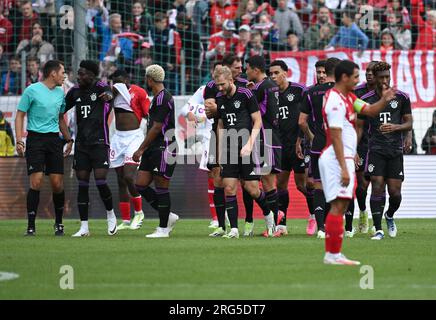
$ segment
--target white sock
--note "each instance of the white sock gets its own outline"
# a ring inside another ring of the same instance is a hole
[[[84,230],[88,231],[89,229],[88,225],[88,221],[81,221],[81,228],[79,229]]]
[[[107,211],[107,218],[109,219],[110,218],[114,218],[115,216],[114,210],[113,209],[109,211]]]

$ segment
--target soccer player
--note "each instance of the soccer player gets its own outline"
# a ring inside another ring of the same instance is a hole
[[[310,215],[308,221],[306,232],[308,235],[312,235],[316,233],[316,228],[317,226],[315,217],[313,204],[314,196],[314,182],[312,174],[310,168],[310,152],[311,144],[308,138],[304,139],[304,135],[304,134],[300,129],[300,132],[303,136],[298,136],[296,144],[296,152],[299,159],[303,159],[305,164],[306,193],[306,199],[309,210]],[[316,84],[313,86],[319,85],[325,83],[326,77],[325,66],[326,60],[319,60],[315,63],[316,75]],[[306,89],[307,91],[310,87]]]
[[[231,227],[230,233],[221,235],[226,238],[239,238],[238,223],[238,206],[236,197],[238,180],[242,178],[244,182],[243,186],[262,209],[264,215],[268,233],[272,235],[274,231],[274,218],[269,206],[264,192],[259,189],[260,168],[259,161],[254,161],[258,155],[252,154],[262,123],[261,115],[256,99],[249,89],[235,86],[231,71],[227,66],[217,67],[214,73],[215,82],[219,92],[216,98],[217,110],[219,118],[218,122],[219,162],[222,168],[221,173],[225,190],[225,202]],[[222,129],[226,130],[225,134]]]
[[[63,90],[59,87],[63,84],[65,71],[61,61],[50,60],[45,63],[42,71],[44,80],[28,86],[23,93],[17,108],[17,113],[15,121],[16,149],[19,156],[26,156],[27,170],[30,180],[30,187],[27,194],[27,209],[28,225],[25,235],[34,237],[36,230],[35,222],[40,196],[40,191],[44,173],[49,176],[53,194],[53,202],[55,210],[55,221],[54,228],[56,236],[64,236],[64,228],[62,221],[65,195],[63,183],[64,159],[71,151],[73,142],[68,131],[63,115],[65,108],[65,102]],[[27,130],[28,134],[26,144],[23,140],[23,122],[27,114]],[[67,147],[63,153],[63,142],[58,135],[60,130],[67,143]]]
[[[111,108],[110,102],[114,97],[108,84],[98,80],[99,67],[96,62],[89,60],[83,60],[77,73],[78,85],[70,89],[65,97],[66,103],[65,112],[75,107],[77,123],[77,133],[74,154],[74,167],[79,186],[77,202],[81,222],[81,226],[78,232],[73,235],[73,237],[85,237],[90,235],[88,221],[89,197],[89,182],[91,173],[93,170],[95,182],[99,192],[100,197],[106,207],[108,227],[107,231],[110,236],[117,234],[116,217],[113,208],[112,194],[106,180],[109,168],[109,140],[108,119]]]
[[[123,222],[118,226],[118,230],[130,229],[135,230],[141,227],[144,216],[142,208],[142,198],[135,188],[135,177],[139,163],[135,162],[132,158],[134,153],[139,147],[144,138],[143,130],[140,127],[141,120],[148,115],[150,103],[147,92],[139,86],[130,84],[129,74],[124,70],[119,69],[110,76],[113,84],[113,89],[115,97],[113,103],[115,115],[115,120],[116,130],[111,140],[110,157],[110,167],[115,168],[119,189],[119,207]],[[130,222],[130,199],[134,207],[134,218]]]
[[[367,190],[369,185],[369,179],[366,178],[364,172],[366,158],[368,151],[368,136],[369,122],[363,120],[358,117],[356,124],[356,129],[359,143],[357,147],[358,161],[356,168],[357,186],[356,193],[356,197],[360,211],[359,214],[359,224],[358,228],[359,232],[366,234],[368,231],[368,214],[366,207]],[[375,89],[375,80],[373,72],[373,68],[378,61],[371,61],[367,66],[365,72],[366,82],[356,87],[354,93],[359,98],[371,91]],[[349,213],[354,212],[354,201],[350,203]],[[353,215],[351,215],[352,220]]]
[[[204,92],[204,101],[207,117],[214,120],[209,150],[209,159],[207,167],[210,171],[213,177],[214,191],[213,199],[218,221],[218,230],[216,230],[209,235],[213,237],[216,236],[220,237],[224,232],[226,228],[225,223],[226,218],[225,203],[225,195],[219,165],[217,161],[218,157],[217,138],[217,125],[218,121],[217,114],[216,96],[219,91],[214,80],[210,80],[206,85]],[[223,62],[215,64],[215,68],[221,65],[227,66],[231,71],[235,85],[245,88],[248,81],[240,77],[242,70],[242,63],[240,58],[233,54],[229,54],[223,57]],[[253,231],[253,203],[250,195],[243,188],[243,194],[246,211],[246,221],[250,226],[249,230],[246,230],[245,235],[252,235]]]
[[[282,171],[281,166],[282,162],[281,158],[282,148],[280,139],[279,122],[279,88],[275,82],[266,76],[266,65],[263,57],[257,55],[249,58],[246,62],[246,72],[248,80],[254,83],[252,90],[254,95],[257,99],[262,117],[262,127],[260,139],[260,143],[261,155],[266,159],[263,164],[263,171],[261,177],[263,190],[265,191],[267,202],[269,206],[274,214],[274,221],[277,225],[285,214],[281,212],[281,216],[279,220],[278,196],[276,185],[276,175]],[[266,231],[262,234],[266,237],[274,236]]]
[[[354,88],[359,81],[359,68],[353,61],[343,60],[335,67],[335,86],[326,92],[323,107],[323,112],[327,137],[326,146],[319,159],[319,165],[326,201],[331,203],[331,208],[327,216],[325,226],[326,234],[324,263],[340,265],[359,265],[360,262],[347,259],[341,252],[342,242],[344,230],[343,225],[343,216],[353,196],[355,184],[355,165],[354,161],[357,145],[357,136],[354,126],[357,113],[372,117],[377,116],[394,94],[393,90],[386,87],[380,100],[371,105],[359,99],[352,93]]]
[[[395,95],[380,113],[367,118],[370,126],[369,139],[369,151],[367,161],[366,169],[371,179],[372,191],[370,201],[371,211],[374,225],[373,229],[374,235],[371,239],[376,240],[380,240],[384,238],[384,234],[381,224],[385,201],[385,190],[387,185],[389,196],[389,209],[384,213],[388,230],[389,237],[396,237],[397,229],[393,217],[400,206],[402,198],[401,193],[401,188],[404,178],[403,155],[403,145],[404,135],[412,130],[413,120],[409,96],[402,91],[396,90]],[[385,62],[378,62],[373,68],[375,79],[376,88],[361,98],[368,103],[372,103],[380,98],[383,91],[390,86],[391,77],[390,72],[391,66]],[[411,139],[411,135],[408,134],[406,141],[407,148],[406,151],[410,153]]]
[[[326,60],[325,67],[326,74],[325,83],[311,87],[306,91],[303,102],[301,106],[301,112],[299,118],[299,125],[307,140],[308,139],[311,146],[310,155],[310,171],[312,175],[314,183],[314,192],[313,207],[318,230],[317,237],[322,239],[325,238],[325,230],[324,226],[326,209],[327,204],[325,198],[318,165],[319,157],[326,143],[326,137],[324,129],[324,122],[322,114],[323,99],[326,92],[335,85],[335,79],[334,77],[336,65],[341,61],[336,58],[330,58]]]
[[[175,214],[171,212],[171,203],[169,191],[170,180],[173,174],[176,164],[175,154],[173,153],[171,148],[177,145],[174,132],[175,124],[175,112],[174,99],[168,90],[166,90],[163,83],[165,79],[165,71],[160,65],[151,65],[146,68],[146,81],[147,87],[150,87],[153,93],[153,98],[149,112],[149,117],[147,135],[136,152],[134,153],[133,160],[137,162],[141,159],[136,180],[136,189],[159,214],[159,224],[154,233],[145,236],[148,238],[167,238],[174,227],[176,222],[180,218]],[[153,181],[156,188],[155,190],[149,186]]]
[[[306,196],[307,195],[305,173],[305,166],[304,159],[297,158],[296,148],[296,144],[299,133],[298,121],[300,112],[300,105],[303,99],[303,94],[306,89],[306,87],[297,83],[289,82],[287,80],[288,67],[284,61],[280,60],[272,61],[269,69],[271,79],[279,86],[280,92],[279,94],[280,138],[282,146],[282,160],[281,167],[283,171],[277,175],[278,203],[279,210],[285,213],[276,229],[275,236],[287,235],[286,220],[286,215],[289,204],[289,194],[288,187],[290,172],[294,170],[294,179],[298,190]]]

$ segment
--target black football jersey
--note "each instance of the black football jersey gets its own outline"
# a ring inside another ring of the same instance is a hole
[[[151,144],[150,147],[155,146],[159,146],[164,145],[168,146],[168,144],[175,141],[175,134],[171,134],[165,137],[167,131],[175,129],[175,107],[174,100],[171,94],[168,90],[164,89],[157,94],[157,95],[153,97],[149,111],[148,122],[147,129],[150,130],[155,122],[163,123],[163,126],[161,132]]]

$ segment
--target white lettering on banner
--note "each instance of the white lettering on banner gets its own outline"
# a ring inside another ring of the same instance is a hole
[[[407,93],[410,97],[411,103],[415,103],[417,101],[416,92],[413,85],[414,80],[411,73],[410,66],[408,58],[408,51],[401,51],[398,62],[397,75],[396,84],[397,82],[397,88],[402,91]]]
[[[365,76],[367,64],[371,61],[371,53],[370,51],[366,51],[362,54],[359,53],[361,52],[353,52],[352,54],[353,60],[359,67],[359,79],[361,82],[365,81],[366,77]]]
[[[306,83],[311,85],[316,83],[316,71],[315,64],[319,59],[315,56],[309,56],[308,59],[307,71],[306,78]]]
[[[289,67],[292,73],[291,77],[288,80],[292,82],[299,82],[301,77],[300,68],[298,61],[294,58],[286,58],[282,59]]]
[[[436,99],[435,94],[436,94],[435,85],[435,81],[434,72],[431,72],[432,68],[434,68],[434,51],[427,51],[426,60],[426,65],[424,62],[424,68],[422,68],[422,51],[417,51],[414,56],[414,66],[415,82],[417,91],[420,99],[426,102],[431,102]],[[427,76],[427,87],[424,86],[422,71],[424,69]]]

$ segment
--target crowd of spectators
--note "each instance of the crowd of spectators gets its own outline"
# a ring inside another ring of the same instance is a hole
[[[244,60],[254,55],[263,55],[268,62],[272,51],[330,50],[343,47],[357,50],[374,49],[381,50],[436,49],[436,0],[275,0],[269,1],[245,0],[87,0],[86,19],[88,58],[100,61],[102,78],[106,78],[118,68],[122,67],[132,74],[133,81],[143,85],[145,68],[154,62],[163,66],[167,75],[167,85],[174,94],[181,94],[181,82],[186,83],[186,93],[192,93],[208,76],[210,66],[227,53],[234,52]],[[74,63],[74,31],[61,25],[67,20],[73,26],[74,14],[61,9],[63,5],[73,5],[73,0],[0,0],[0,95],[16,95],[21,93],[21,83],[30,84],[39,80],[38,69],[49,59],[60,59],[69,67]],[[25,56],[26,80],[20,79]],[[184,74],[181,78],[182,65]]]

